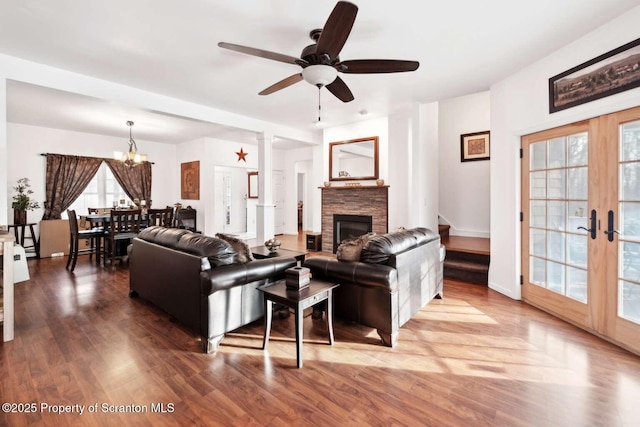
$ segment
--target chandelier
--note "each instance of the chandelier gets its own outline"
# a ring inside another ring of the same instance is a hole
[[[145,162],[147,159],[147,155],[145,154],[138,153],[137,148],[136,142],[132,137],[132,127],[135,123],[132,121],[125,122],[130,129],[129,146],[129,151],[124,153],[118,151],[114,152],[114,158],[123,162],[126,166],[130,167],[134,167],[139,164]]]

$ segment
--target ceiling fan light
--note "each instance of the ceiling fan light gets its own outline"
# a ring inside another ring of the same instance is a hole
[[[333,82],[336,78],[338,73],[336,69],[331,66],[325,65],[311,65],[302,70],[302,74],[305,81],[316,86],[325,86]]]

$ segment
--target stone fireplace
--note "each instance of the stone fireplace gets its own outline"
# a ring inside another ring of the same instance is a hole
[[[377,234],[384,234],[388,232],[388,186],[366,186],[321,187],[322,193],[322,252],[335,252],[334,242],[336,238],[347,239],[343,236],[334,236],[334,215],[339,217],[371,217],[371,225],[370,230]],[[359,230],[352,230],[351,233],[359,232]],[[367,234],[365,230],[362,234]]]
[[[367,233],[372,231],[372,216],[368,215],[355,215],[333,214],[333,252],[335,253],[340,242],[347,240],[352,240]]]

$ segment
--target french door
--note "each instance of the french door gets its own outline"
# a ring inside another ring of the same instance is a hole
[[[640,354],[640,107],[522,137],[523,160],[522,165],[522,245],[523,299],[528,302],[634,351]]]

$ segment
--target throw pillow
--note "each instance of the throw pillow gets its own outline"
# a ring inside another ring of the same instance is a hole
[[[217,233],[214,237],[224,240],[230,244],[234,249],[238,255],[237,259],[239,263],[244,263],[252,261],[254,259],[250,249],[245,241],[234,236],[222,233]]]
[[[360,261],[360,257],[362,249],[364,246],[371,238],[375,236],[375,233],[369,233],[352,240],[346,240],[342,242],[338,247],[336,253],[336,258],[340,261],[349,262],[356,261]]]

